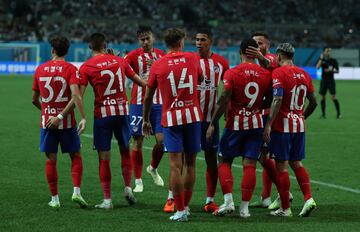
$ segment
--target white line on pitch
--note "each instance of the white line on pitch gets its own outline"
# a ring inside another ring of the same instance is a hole
[[[359,194],[360,194],[360,190],[344,186],[333,184],[315,180],[311,180],[310,182],[314,184],[316,184],[328,187],[354,193]],[[83,137],[89,138],[93,138],[93,135],[89,134],[82,134]],[[240,165],[234,164],[232,166],[237,168],[241,168],[244,166]],[[142,147],[147,150],[151,150],[153,149],[152,147],[144,146]],[[296,179],[296,177],[291,175],[289,175],[291,179]],[[257,172],[261,173],[263,171],[260,169],[256,169]],[[201,157],[197,157],[197,159],[201,160],[205,160],[205,159]],[[117,141],[116,140],[112,140],[112,143],[117,143]]]

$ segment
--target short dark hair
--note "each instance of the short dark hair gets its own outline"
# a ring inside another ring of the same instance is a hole
[[[257,43],[254,39],[250,38],[246,38],[248,39],[244,39],[241,43],[240,46],[240,50],[242,54],[246,54],[246,49],[251,46],[257,48],[258,48],[258,44]]]
[[[276,53],[281,55],[283,57],[287,59],[292,59],[294,56],[295,52],[295,48],[289,43],[283,43],[279,45],[276,50]]]
[[[95,51],[101,51],[104,47],[104,46],[106,39],[105,35],[101,33],[93,33],[90,37],[89,44],[90,42],[90,48]]]
[[[184,30],[179,28],[170,28],[165,31],[164,39],[165,43],[168,48],[175,47],[181,40],[185,38],[185,34],[186,35]]]
[[[208,38],[212,39],[213,35],[211,28],[207,27],[201,27],[197,29],[196,33],[199,34],[205,34],[209,37]]]
[[[251,36],[252,37],[258,36],[262,36],[266,39],[269,40],[269,37],[267,33],[262,31],[255,31],[257,32],[253,32]]]
[[[66,37],[60,36],[56,36],[50,39],[51,48],[52,47],[57,55],[57,56],[61,57],[65,56],[68,52],[69,46],[70,48],[70,43],[68,39]]]
[[[150,26],[140,25],[137,30],[137,34],[138,38],[141,34],[148,33],[152,33],[152,28]]]
[[[331,49],[331,47],[327,46],[326,45],[323,49],[324,52],[326,49]]]

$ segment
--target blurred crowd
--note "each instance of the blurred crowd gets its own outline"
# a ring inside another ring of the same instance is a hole
[[[158,0],[80,0],[76,1],[64,0],[14,0],[10,1],[0,0],[0,42],[19,41],[47,41],[52,35],[59,34],[66,35],[74,42],[86,42],[89,35],[96,31],[105,33],[109,41],[115,43],[136,43],[136,29],[139,24],[151,25],[157,38],[161,40],[163,32],[166,28],[175,26],[185,28],[190,36],[188,36],[188,43],[192,40],[198,26],[210,26],[214,33],[215,45],[221,48],[240,44],[242,38],[248,37],[254,31],[260,30],[269,33],[273,45],[286,41],[292,43],[297,47],[322,47],[326,45],[334,47],[356,48],[360,47],[360,0],[319,0],[315,1],[297,0],[252,1],[202,0],[195,1],[187,0],[176,0],[172,1]]]

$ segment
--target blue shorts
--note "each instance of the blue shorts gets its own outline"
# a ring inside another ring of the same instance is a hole
[[[190,153],[198,153],[201,149],[200,150],[201,136],[201,123],[199,122],[194,123],[169,127],[163,127],[164,141],[164,150],[168,152],[175,153],[181,152]]]
[[[244,130],[236,131],[225,128],[222,136],[220,140],[219,149],[220,155],[225,160],[233,159],[235,157],[242,156],[247,158],[256,160],[259,158],[261,147],[263,143],[262,135],[263,131],[263,128],[256,129]]]
[[[285,161],[297,161],[305,159],[305,133],[284,133],[276,131],[272,131],[270,136],[271,140],[269,146],[270,153],[274,156],[276,160]]]
[[[94,137],[93,144],[94,142],[94,149],[101,151],[110,151],[111,145],[112,135],[114,135],[118,142],[119,146],[127,148],[129,147],[129,142],[131,137],[130,134],[129,120],[129,116],[125,115],[120,116],[112,116],[104,118],[94,118],[94,130],[93,128]]]
[[[41,152],[50,153],[57,153],[58,149],[58,145],[60,144],[61,149],[62,153],[72,153],[79,152],[80,150],[80,140],[77,131],[77,129],[73,127],[74,128],[64,129],[45,129],[41,128],[40,133],[40,150]]]
[[[143,112],[143,105],[130,104],[130,121],[131,135],[135,137],[137,137],[142,136],[142,132]],[[161,118],[162,120],[162,105],[158,104],[154,104],[156,105],[152,105],[150,115],[150,121],[154,134],[161,133],[162,133]]]
[[[217,123],[216,122],[215,129],[212,139],[212,141],[210,144],[206,139],[206,133],[208,128],[210,124],[210,122],[202,122],[201,125],[201,149],[204,151],[211,151],[215,149],[216,150],[218,149],[219,141],[219,124]]]

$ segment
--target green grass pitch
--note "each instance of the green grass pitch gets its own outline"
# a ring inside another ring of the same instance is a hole
[[[119,150],[113,143],[111,169],[112,167],[112,188],[114,209],[109,211],[95,210],[92,206],[101,201],[102,197],[98,174],[98,161],[96,152],[92,150],[92,119],[93,97],[91,88],[87,89],[85,100],[88,122],[85,136],[81,137],[84,168],[82,188],[82,194],[92,207],[81,209],[71,202],[72,188],[70,170],[70,160],[68,155],[59,155],[58,162],[59,186],[59,194],[62,207],[56,212],[47,206],[50,196],[45,177],[45,156],[39,152],[39,112],[31,103],[31,94],[32,76],[0,76],[1,109],[0,116],[1,127],[0,132],[1,153],[0,172],[0,231],[207,231],[359,231],[360,225],[360,120],[359,95],[360,81],[337,81],[338,97],[341,105],[343,118],[336,121],[334,107],[329,98],[327,100],[327,120],[319,119],[320,109],[319,107],[308,121],[307,146],[307,158],[304,162],[313,181],[311,186],[313,195],[318,204],[318,209],[308,218],[272,218],[267,209],[250,209],[252,216],[245,220],[239,218],[237,210],[234,214],[219,218],[201,212],[205,197],[205,163],[202,153],[198,154],[197,167],[197,179],[191,204],[191,215],[189,223],[175,223],[168,220],[169,215],[162,212],[162,208],[167,196],[167,188],[155,187],[150,176],[144,174],[144,192],[136,195],[138,202],[134,207],[128,206],[123,196],[123,182],[121,176]],[[303,204],[303,198],[296,181],[291,179],[291,190],[295,197],[292,206],[293,213],[298,214]],[[240,183],[242,174],[241,168],[234,166],[234,199],[238,207],[241,199]],[[165,154],[158,171],[168,185],[168,160]],[[257,186],[253,198],[259,197],[261,189],[261,176],[259,171],[257,178]],[[151,156],[150,150],[144,149],[144,166],[149,163]],[[220,187],[217,187],[216,203],[221,204],[223,199]],[[145,141],[145,146],[150,147],[153,143],[152,139]],[[238,159],[235,164],[239,165],[242,160]],[[314,82],[317,89],[320,82]],[[273,199],[276,194],[273,187]]]

